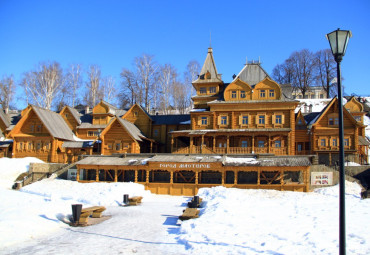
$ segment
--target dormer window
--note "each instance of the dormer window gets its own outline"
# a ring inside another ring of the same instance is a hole
[[[200,87],[200,94],[206,94],[207,92],[206,87]]]
[[[211,79],[211,75],[209,71],[205,74],[206,79]]]
[[[216,87],[210,87],[209,90],[209,92],[213,94],[216,93]]]

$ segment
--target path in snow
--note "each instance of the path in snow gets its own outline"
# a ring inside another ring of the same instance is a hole
[[[111,215],[111,218],[99,224],[87,227],[71,227],[67,226],[62,230],[48,237],[25,243],[24,245],[11,247],[0,252],[2,254],[104,254],[185,254],[186,252],[184,245],[176,240],[177,235],[181,222],[178,218],[189,199],[185,197],[180,197],[153,195],[149,202],[143,202],[141,206],[119,207],[109,207],[102,215]]]

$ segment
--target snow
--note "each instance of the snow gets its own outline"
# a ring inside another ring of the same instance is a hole
[[[191,197],[180,196],[156,195],[144,190],[142,185],[134,183],[80,183],[57,179],[46,179],[24,187],[19,191],[10,190],[8,184],[0,187],[0,254],[102,254],[196,254],[303,254],[334,254],[338,254],[338,205],[338,186],[317,189],[308,193],[275,191],[271,190],[248,190],[220,187],[200,189],[198,194],[203,200],[199,218],[182,222],[177,219]],[[368,219],[370,214],[370,199],[361,200],[360,195],[361,187],[357,184],[346,181],[346,190],[347,254],[370,254],[370,223]],[[81,203],[85,206],[104,205],[107,209],[102,215],[111,215],[110,219],[92,226],[75,228],[63,223],[69,220],[71,212],[71,204]],[[12,159],[0,158],[1,178],[11,182],[18,173],[27,171],[26,160],[30,162],[37,159]],[[120,207],[124,194],[131,196],[144,196],[142,206]]]
[[[224,164],[256,164],[260,162],[261,161],[259,161],[254,158],[237,158],[229,157],[225,157],[224,162]]]
[[[300,109],[302,113],[317,112],[321,112],[332,99],[296,99],[301,102],[295,110],[296,114]],[[312,107],[311,112],[310,110],[310,106]]]
[[[194,109],[190,110],[190,112],[204,112],[208,110],[206,109]]]

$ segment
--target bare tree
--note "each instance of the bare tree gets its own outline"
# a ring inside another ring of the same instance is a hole
[[[0,80],[0,104],[1,104],[3,109],[8,109],[10,108],[10,104],[15,91],[15,85],[13,75],[9,75],[11,76],[4,76],[3,79]]]
[[[332,82],[335,77],[336,79],[336,63],[330,49],[324,49],[326,50],[321,50],[315,53],[314,59],[316,68],[316,76],[315,78],[318,85],[322,86],[326,93],[328,99],[331,97],[330,93],[331,93],[333,85],[337,84],[333,82]]]
[[[175,89],[174,85],[176,81],[177,73],[175,67],[174,67],[170,64],[166,64],[160,68],[159,75],[158,79],[160,86],[159,88],[161,93],[160,100],[160,109],[163,114],[169,114],[170,107],[171,103],[171,98],[173,98],[173,94]]]
[[[187,85],[183,84],[185,83],[178,82],[174,82],[172,91],[172,95],[174,102],[175,109],[177,109],[178,110],[180,114],[182,114],[186,113],[187,108],[190,106],[190,99],[187,92]]]
[[[68,87],[68,88],[65,92],[69,94],[71,98],[71,106],[74,107],[77,103],[77,94],[78,90],[82,87],[82,69],[80,64],[71,64],[66,75],[66,83]]]
[[[88,71],[87,72],[87,76],[88,80],[86,83],[87,92],[85,97],[85,101],[88,106],[93,107],[96,105],[98,100],[103,98],[101,87],[101,72],[100,68],[96,65],[91,65]]]
[[[137,57],[136,57],[134,62],[137,72],[136,71],[137,82],[139,86],[139,89],[142,90],[143,94],[143,98],[136,98],[141,100],[137,103],[140,103],[149,113],[150,107],[151,91],[153,88],[156,81],[156,73],[158,69],[158,66],[154,60],[154,56],[145,54],[141,55],[143,56]]]
[[[201,68],[201,67],[198,61],[194,60],[191,60],[188,64],[185,71],[184,76],[185,85],[189,86],[188,87],[189,92],[190,96],[196,94],[196,91],[194,87],[193,89],[192,82],[196,80],[198,75],[199,75]]]
[[[53,105],[54,101],[59,95],[63,89],[63,75],[62,70],[58,62],[54,62],[52,63],[42,63],[37,70],[28,72],[24,74],[21,84],[23,87],[27,96],[28,96],[27,102],[30,102],[47,109],[51,109]]]
[[[102,79],[102,89],[105,102],[106,101],[109,103],[113,103],[113,102],[116,97],[115,79],[111,76],[107,76]]]
[[[124,68],[121,73],[120,75],[122,80],[121,83],[122,88],[120,93],[119,96],[121,103],[121,107],[124,106],[126,107],[135,104],[133,103],[141,102],[142,95],[142,91],[140,90],[137,81],[136,74],[128,69]]]

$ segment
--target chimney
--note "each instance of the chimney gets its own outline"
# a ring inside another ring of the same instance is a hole
[[[90,110],[88,105],[86,105],[85,110],[86,115],[88,113],[89,113]]]
[[[6,115],[7,114],[9,113],[9,107],[5,107],[4,111]]]

